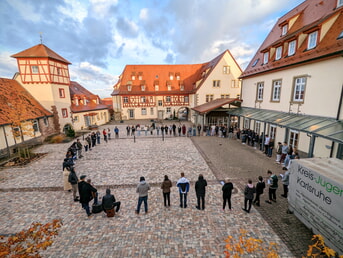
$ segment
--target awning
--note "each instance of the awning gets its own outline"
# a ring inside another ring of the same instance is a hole
[[[210,102],[197,106],[191,109],[193,110],[200,113],[201,114],[206,113],[215,109],[223,106],[228,104],[232,104],[238,106],[240,105],[241,101],[240,99],[236,98],[219,98]]]
[[[301,115],[283,112],[274,111],[270,110],[266,110],[244,107],[238,108],[232,108],[227,111],[228,115],[240,116],[259,121],[264,122],[291,129],[299,131],[308,133],[316,136],[325,138],[335,142],[343,143],[343,120],[336,120],[332,118],[323,117],[306,115]]]

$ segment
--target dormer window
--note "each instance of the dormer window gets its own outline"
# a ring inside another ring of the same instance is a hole
[[[33,74],[38,74],[39,72],[38,66],[31,66],[31,70]]]
[[[141,85],[141,91],[145,91],[145,85]]]
[[[159,91],[159,85],[155,85],[155,91]]]
[[[131,85],[127,85],[127,90],[130,91],[132,90],[132,86]]]
[[[141,80],[143,79],[143,74],[144,73],[140,72],[138,74],[138,79]]]
[[[175,76],[176,74],[176,80],[180,80],[180,73],[176,73]]]
[[[169,73],[169,79],[172,80],[173,80],[174,76],[173,73]]]
[[[131,78],[133,80],[135,80],[135,75],[132,75]]]
[[[269,58],[269,52],[265,52],[263,55],[263,64],[268,64]]]
[[[184,85],[182,84],[180,84],[180,91],[184,91]]]
[[[311,33],[308,36],[308,44],[307,49],[312,49],[316,47],[317,45],[317,43],[318,31],[315,31]]]
[[[282,53],[282,46],[280,46],[276,48],[275,60],[277,60],[281,59]]]
[[[292,40],[294,41],[289,42],[288,49],[288,56],[291,56],[295,54],[296,46],[296,40]]]
[[[252,67],[255,67],[259,60],[260,59],[257,59],[253,62]]]
[[[167,86],[168,91],[171,91],[171,85],[169,83]]]
[[[283,36],[287,34],[288,30],[288,24],[284,24],[286,25],[282,26],[282,34],[281,35]]]

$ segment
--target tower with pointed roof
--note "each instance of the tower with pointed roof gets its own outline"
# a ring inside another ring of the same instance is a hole
[[[72,123],[70,108],[71,102],[69,89],[70,83],[70,78],[68,66],[71,63],[59,55],[43,44],[39,44],[30,48],[13,55],[11,57],[16,58],[18,66],[19,72],[15,75],[15,79],[23,85],[30,93],[37,100],[48,110],[52,112],[55,116],[55,122],[56,130],[60,131]]]

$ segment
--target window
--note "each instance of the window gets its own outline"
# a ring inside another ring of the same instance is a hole
[[[213,100],[213,95],[212,94],[208,94],[207,96],[206,94],[206,102],[209,102]]]
[[[343,32],[342,30],[337,39],[339,39],[343,38]],[[343,1],[343,0],[342,0],[342,1]]]
[[[130,109],[128,110],[129,114],[129,118],[132,119],[135,117],[134,113],[134,109]]]
[[[257,85],[257,101],[262,101],[263,99],[264,83],[265,82],[258,82]]]
[[[304,101],[304,97],[306,82],[306,77],[298,77],[300,78],[295,78],[293,93],[293,101],[296,102],[302,102]]]
[[[132,86],[131,85],[127,85],[127,90],[130,91],[132,90]]]
[[[281,80],[275,80],[277,81],[273,81],[272,96],[271,100],[276,102],[279,101],[280,101],[281,85]]]
[[[147,97],[143,96],[141,98],[141,103],[146,103],[146,98]]]
[[[159,85],[155,85],[155,91],[159,91]]]
[[[229,74],[230,72],[230,67],[228,66],[223,66],[223,73],[225,74]]]
[[[63,88],[59,88],[59,97],[61,98],[65,98],[65,92]]]
[[[187,103],[189,102],[189,97],[187,96],[184,97],[184,102]]]
[[[167,85],[168,91],[171,91],[171,85],[169,84]]]
[[[142,75],[139,75],[138,78],[140,80],[142,80]]]
[[[135,80],[135,76],[133,74],[131,78],[133,80]]]
[[[343,0],[337,0],[337,8],[341,6],[343,6]]]
[[[58,67],[57,70],[57,75],[61,75],[61,68]]]
[[[174,77],[173,74],[170,74],[169,79],[172,80],[173,80]]]
[[[288,31],[288,24],[287,24],[283,26],[282,27],[282,36],[286,35]]]
[[[182,83],[180,86],[180,91],[184,91],[184,85]]]
[[[236,97],[237,98],[239,99],[240,98],[240,94],[237,94]]]
[[[78,122],[79,120],[79,116],[74,116],[73,119],[74,122]]]
[[[265,52],[263,56],[263,64],[267,64],[269,60],[269,52]]]
[[[128,103],[128,97],[123,97],[123,103]]]
[[[180,80],[180,75],[177,74],[176,77],[177,80]]]
[[[238,80],[232,80],[231,87],[234,88],[239,88],[240,86],[240,81]]]
[[[32,124],[32,125],[34,132],[34,133],[39,132],[39,130],[38,121],[36,120],[34,120]]]
[[[277,60],[281,59],[282,53],[282,46],[280,46],[276,48],[275,60]]]
[[[230,94],[222,94],[221,96],[222,100],[224,98],[230,98]]]
[[[49,125],[49,121],[47,117],[44,117],[43,121],[46,127],[47,126]]]
[[[170,102],[171,101],[171,97],[170,96],[166,96],[166,102]]]
[[[288,56],[294,55],[295,54],[296,44],[296,40],[292,40],[294,41],[289,42],[288,49]]]
[[[270,130],[270,135],[271,139],[275,139],[277,127],[275,125],[271,125]]]
[[[254,131],[259,135],[260,134],[261,122],[260,121],[256,121],[255,123],[255,127]]]
[[[308,44],[307,49],[312,49],[316,47],[317,43],[317,41],[318,31],[313,31],[315,32],[310,33],[308,37]]]
[[[213,80],[213,87],[220,87],[220,80]]]
[[[162,100],[158,100],[158,106],[162,106],[163,105]]]
[[[141,108],[141,114],[143,115],[147,115],[147,111],[146,108]]]
[[[260,58],[256,59],[252,65],[252,67],[255,67],[257,64],[259,60],[259,59]]]
[[[145,85],[141,85],[141,91],[145,91]]]
[[[290,133],[289,145],[291,145],[294,149],[294,147],[298,147],[299,137],[299,132],[294,130],[291,130]]]
[[[244,118],[243,127],[249,129],[250,127],[250,119],[246,118]]]
[[[154,115],[154,108],[150,108],[150,115]]]
[[[39,73],[39,71],[38,66],[31,66],[31,70],[33,74],[35,74]]]
[[[12,132],[15,138],[16,137],[20,137],[21,134],[20,129],[19,127],[12,127]]]
[[[166,113],[171,113],[171,107],[167,107],[166,109]]]
[[[67,118],[68,116],[68,110],[65,108],[63,108],[61,109],[62,115],[63,118]]]

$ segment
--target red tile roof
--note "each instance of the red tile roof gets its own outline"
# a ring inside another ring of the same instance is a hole
[[[0,125],[4,125],[12,123],[14,119],[19,119],[22,121],[39,118],[47,116],[52,116],[53,114],[45,109],[32,95],[15,80],[12,79],[0,78],[0,93],[1,91],[0,100]],[[16,117],[15,117],[17,113],[21,111],[23,113]]]
[[[25,50],[11,56],[12,57],[17,58],[21,58],[36,57],[34,58],[40,57],[44,57],[54,59],[62,62],[66,64],[71,64],[70,62],[59,55],[49,48],[43,44],[39,44],[37,45]]]
[[[228,50],[227,50],[209,62],[198,64],[170,65],[126,65],[122,74],[121,75],[119,80],[115,86],[112,95],[156,95],[179,94],[188,94],[196,92],[196,82],[200,81],[199,88],[204,80],[210,73]],[[131,91],[127,91],[127,84],[132,85]],[[159,90],[155,92],[155,85],[159,85]],[[141,91],[141,85],[145,85],[145,90]],[[184,85],[184,90],[180,90],[180,85]],[[132,80],[132,75],[135,75],[135,80]],[[171,85],[171,90],[168,90],[168,85]],[[173,80],[170,80],[171,73],[173,76]],[[142,80],[138,80],[140,75],[142,76]],[[180,80],[177,80],[177,76],[179,76]]]
[[[71,110],[73,113],[86,112],[90,111],[108,109],[107,105],[102,103],[98,95],[93,94],[78,83],[74,81],[71,81],[70,86],[70,96],[72,101],[76,99],[76,98],[79,100],[83,100],[85,97],[88,101],[86,105],[82,104],[84,103],[79,103],[79,106],[74,103],[71,104]],[[99,100],[99,104],[96,103],[97,100]]]
[[[210,102],[197,106],[193,108],[192,109],[200,113],[200,114],[208,112],[225,105],[228,104],[236,103],[236,106],[239,102],[240,104],[242,100],[241,100],[237,98],[219,98]]]
[[[307,0],[280,18],[258,50],[254,57],[249,64],[241,76],[243,78],[258,74],[287,68],[287,67],[302,64],[305,62],[315,62],[325,58],[330,58],[339,56],[343,54],[343,37],[338,38],[343,29],[343,7],[336,8],[337,0]],[[286,43],[297,38],[297,44],[299,44],[299,35],[307,33],[319,29],[317,46],[313,49],[307,50],[307,38],[297,46],[295,54],[287,57],[288,51]],[[268,64],[263,64],[263,53],[278,46],[283,44],[283,53],[280,60],[275,60],[275,53],[269,57]],[[320,32],[321,26],[331,18],[333,23],[323,38],[319,41],[322,32]],[[284,36],[281,36],[282,25],[288,24],[288,22],[294,18],[296,18],[295,22]]]

